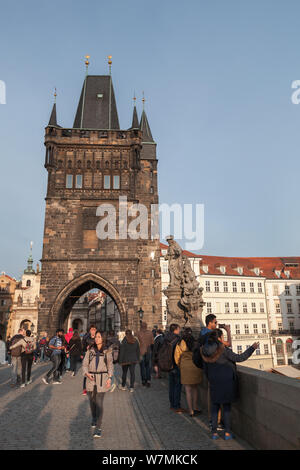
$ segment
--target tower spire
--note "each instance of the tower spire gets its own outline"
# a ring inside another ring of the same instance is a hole
[[[57,123],[56,106],[56,102],[57,92],[55,87],[54,92],[54,102],[52,110],[49,121],[48,126],[58,126]]]
[[[154,143],[154,142],[150,128],[145,110],[145,102],[144,91],[142,100],[143,104],[143,109],[141,117],[140,126],[140,128],[142,132],[142,142],[147,143]]]
[[[133,111],[132,124],[131,129],[139,129],[139,123],[138,116],[136,108],[136,98],[135,93],[134,91],[133,104],[134,106]]]
[[[31,240],[30,245],[30,254],[27,261],[27,267],[24,271],[25,274],[34,274],[35,272],[33,268],[33,264],[32,249],[33,243]]]

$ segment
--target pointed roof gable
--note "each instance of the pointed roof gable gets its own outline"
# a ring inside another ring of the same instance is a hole
[[[147,143],[154,143],[154,142],[150,128],[145,110],[143,110],[141,118],[140,127],[140,128],[142,132],[142,142]]]
[[[79,102],[74,122],[73,128],[98,129],[102,129],[106,130],[111,129],[120,129],[117,110],[113,86],[111,79],[111,76],[96,76],[90,75],[85,78],[83,85]]]

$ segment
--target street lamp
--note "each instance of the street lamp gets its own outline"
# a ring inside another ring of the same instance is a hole
[[[140,325],[142,322],[142,321],[144,313],[143,309],[140,307],[140,309],[138,311],[139,316],[140,320]]]

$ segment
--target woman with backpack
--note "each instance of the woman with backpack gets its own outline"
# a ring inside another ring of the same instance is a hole
[[[255,343],[251,346],[242,354],[237,354],[224,344],[223,332],[219,329],[215,329],[208,337],[207,341],[201,348],[201,353],[204,363],[204,369],[208,379],[210,390],[211,401],[212,435],[212,439],[218,439],[217,428],[217,422],[218,414],[221,404],[223,405],[223,417],[225,429],[225,434],[224,439],[228,440],[233,438],[230,427],[231,403],[237,400],[237,391],[238,385],[236,367],[236,362],[243,362],[249,358],[258,347],[260,343]]]
[[[21,357],[22,375],[22,379],[21,383],[20,388],[23,388],[31,383],[32,383],[31,376],[31,372],[34,354],[36,347],[36,343],[34,339],[31,335],[31,330],[26,330],[26,336],[21,339],[10,347],[11,350],[21,346]],[[28,378],[25,383],[25,377]],[[27,371],[27,376],[25,375]]]
[[[67,353],[67,358],[69,359],[70,357],[70,368],[73,377],[76,375],[77,365],[80,361],[80,359],[83,359],[83,352],[81,339],[77,330],[75,330],[72,337],[69,341],[69,345]]]
[[[130,372],[130,392],[134,392],[135,374],[135,369],[136,365],[140,360],[140,348],[138,340],[133,336],[132,331],[128,329],[125,333],[125,336],[120,346],[119,363],[122,367],[122,381],[121,390],[126,390],[126,381],[128,368]]]
[[[198,386],[202,381],[202,370],[195,365],[193,361],[193,353],[195,345],[195,340],[192,334],[192,330],[190,328],[186,328],[183,333],[181,341],[176,346],[174,354],[174,359],[180,370],[181,384],[185,386],[187,403],[190,417],[193,417],[201,412],[198,408]]]
[[[111,379],[114,373],[112,349],[107,347],[106,338],[106,334],[99,331],[97,331],[95,337],[95,342],[88,350],[83,361],[83,375],[87,378],[86,385],[87,392],[89,399],[92,417],[92,422],[91,426],[95,428],[94,435],[95,439],[101,437],[102,432],[101,428],[103,415],[103,405],[105,392],[109,391],[111,384]]]

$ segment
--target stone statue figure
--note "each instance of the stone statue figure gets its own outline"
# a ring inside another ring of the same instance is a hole
[[[173,239],[173,236],[169,236],[167,239],[169,246],[167,254],[164,259],[168,261],[168,266],[169,274],[170,278],[169,287],[181,287],[183,271],[182,254],[182,250],[178,243]]]
[[[197,280],[188,257],[182,254],[182,249],[171,235],[166,239],[169,245],[167,254],[164,259],[168,261],[169,277],[170,275],[169,285],[163,292],[167,298],[167,309],[171,319],[176,321],[184,319],[186,324],[189,320],[197,328],[200,324],[202,309],[204,303],[202,299],[202,293],[203,289],[199,287],[199,283]]]
[[[180,303],[187,311],[190,316],[191,312],[199,309],[199,307],[203,306],[202,297],[202,293],[203,289],[199,287],[199,283],[196,278],[196,276],[191,266],[190,260],[187,256],[183,256],[183,276],[182,281],[183,295],[180,301]]]

